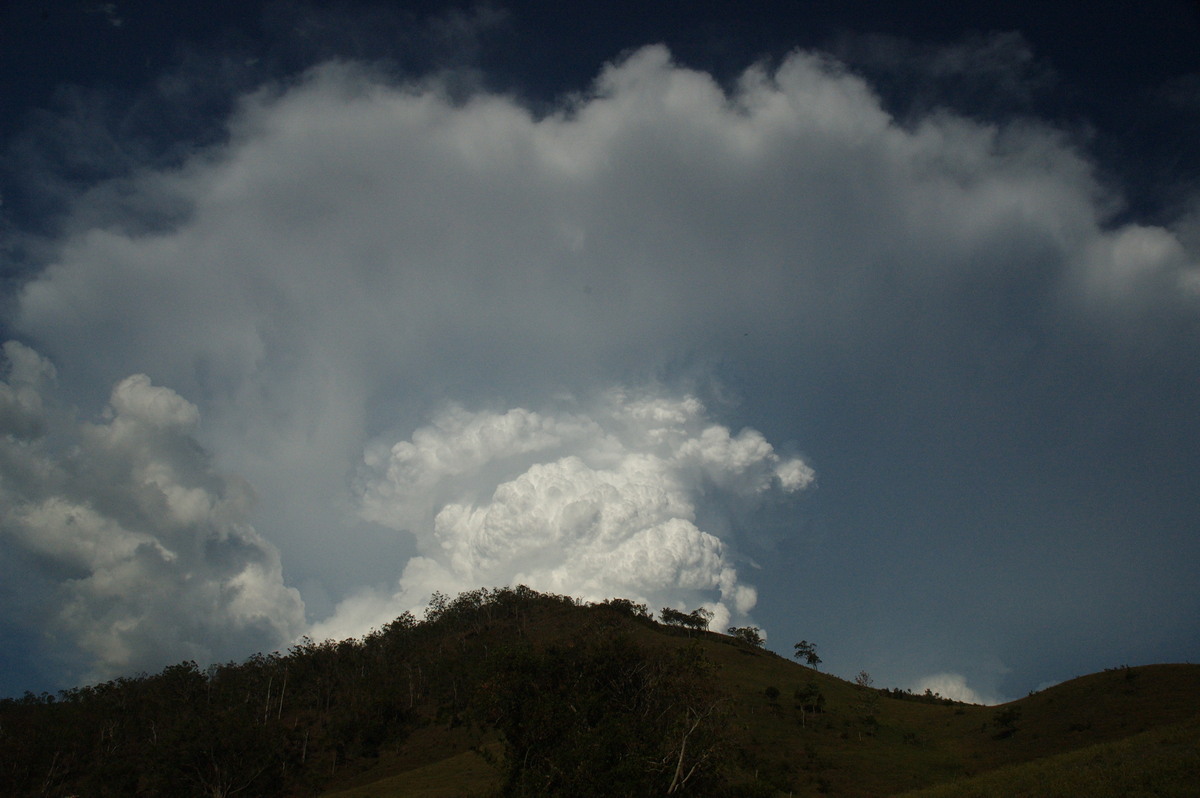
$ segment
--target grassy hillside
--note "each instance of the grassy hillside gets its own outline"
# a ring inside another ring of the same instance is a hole
[[[928,788],[913,795],[1082,794],[1135,794],[1094,791],[1099,782],[1123,784],[1132,780],[1161,786],[1165,795],[1195,761],[1200,733],[1200,666],[1170,665],[1118,669],[1073,680],[1002,707],[982,707],[873,690],[817,671],[714,632],[689,635],[655,624],[622,622],[618,628],[646,647],[699,650],[713,666],[711,676],[725,695],[727,745],[733,753],[725,773],[731,794],[878,796]],[[340,798],[491,794],[501,786],[502,746],[486,735],[445,747],[413,769],[403,763],[423,737],[416,734],[373,769],[327,793]],[[586,608],[564,608],[561,614],[540,617],[536,634],[545,646],[588,627]],[[801,707],[816,692],[824,703],[805,712]],[[1060,785],[1058,793],[1046,791],[1052,777]],[[1104,772],[1105,767],[1121,771],[1121,777]],[[485,757],[471,749],[483,745]]]
[[[1102,743],[989,771],[977,776],[923,789],[903,793],[904,798],[990,798],[994,796],[1039,796],[1043,798],[1128,798],[1132,796],[1155,796],[1159,798],[1189,798],[1197,794],[1197,776],[1200,772],[1200,717],[1144,732],[1115,742]]]
[[[363,640],[298,645],[288,652],[202,670],[186,662],[155,674],[0,704],[0,795],[328,796],[344,798],[522,795],[694,795],[717,796],[1185,795],[1200,762],[1200,665],[1166,665],[1119,669],[1082,677],[997,708],[873,688],[824,674],[734,637],[656,623],[645,608],[622,601],[592,606],[519,588],[438,597],[424,621],[405,616]]]

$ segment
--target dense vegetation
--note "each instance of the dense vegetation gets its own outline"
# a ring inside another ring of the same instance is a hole
[[[360,640],[298,644],[288,651],[203,669],[188,661],[153,674],[0,703],[0,794],[16,796],[362,796],[509,795],[632,796],[653,795],[882,795],[941,785],[939,795],[970,794],[1049,783],[1090,787],[1099,779],[1095,760],[1121,768],[1120,778],[1168,793],[1197,758],[1200,667],[1124,668],[1080,679],[1002,707],[964,705],[936,696],[873,688],[868,673],[849,683],[767,652],[753,627],[710,633],[704,612],[664,612],[656,623],[645,606],[618,599],[593,606],[519,587],[435,597],[422,621],[407,614]],[[796,658],[819,663],[811,643],[797,644]],[[1132,753],[1155,769],[1151,775],[1131,767]]]
[[[595,776],[603,772],[628,794],[711,790],[719,780],[722,701],[703,654],[696,649],[649,649],[632,641],[622,622],[654,624],[645,608],[623,600],[585,608],[570,599],[521,588],[465,592],[452,600],[437,594],[422,622],[407,614],[360,640],[316,643],[307,640],[288,651],[201,670],[193,661],[171,666],[160,673],[0,703],[0,793],[7,795],[312,795],[343,770],[359,770],[417,730],[436,724],[471,729],[478,742],[501,741],[496,763],[507,795],[611,795]],[[561,641],[551,628],[564,611],[571,614],[571,637]]]

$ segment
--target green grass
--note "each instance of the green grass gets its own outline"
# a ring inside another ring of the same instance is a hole
[[[1200,772],[1200,665],[1165,665],[1118,669],[1075,679],[1001,707],[937,704],[889,697],[717,634],[686,636],[632,623],[622,628],[642,645],[676,647],[699,645],[715,667],[714,676],[729,694],[729,744],[735,748],[737,765],[729,780],[752,795],[934,796],[1179,796],[1197,794],[1193,774]],[[432,723],[384,753],[373,770],[345,776],[327,796],[331,798],[396,798],[495,794],[501,773],[471,748],[486,745],[499,757],[501,746],[487,729],[454,730]],[[568,639],[579,630],[582,616],[570,609],[541,619],[529,635],[548,641]],[[825,712],[803,718],[794,705],[794,690],[815,681],[825,698]],[[1020,712],[1011,729],[997,724],[997,714],[1012,707]]]
[[[1135,735],[1128,739],[1086,747],[1080,750],[1002,768],[968,779],[905,793],[903,798],[990,798],[994,796],[1037,796],[1041,798],[1075,798],[1082,795],[1091,798],[1188,798],[1198,793],[1197,775],[1200,771],[1200,717],[1187,722]]]
[[[436,762],[411,769],[395,775],[372,781],[364,785],[334,792],[325,793],[326,798],[469,798],[493,795],[499,785],[499,774],[495,767],[474,751],[465,751]]]

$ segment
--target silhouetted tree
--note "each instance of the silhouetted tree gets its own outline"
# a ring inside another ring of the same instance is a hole
[[[707,629],[709,623],[714,616],[713,612],[703,608],[698,608],[690,613],[686,613],[669,607],[665,607],[661,609],[660,617],[663,623],[670,626],[676,626],[696,631],[703,631]]]
[[[809,643],[806,639],[794,644],[795,651],[794,656],[816,670],[822,660],[817,654],[815,644]]]
[[[743,627],[731,627],[727,630],[729,635],[741,640],[755,647],[762,647],[765,642],[760,629],[754,626],[747,626]]]
[[[861,699],[857,706],[860,712],[860,719],[864,725],[868,727],[868,734],[873,733],[878,724],[877,718],[880,707],[880,693],[873,688],[873,679],[867,671],[863,670],[858,673],[854,681]]]
[[[602,602],[600,606],[608,607],[630,617],[641,619],[647,619],[651,618],[651,614],[646,604],[642,603],[636,603],[630,600],[621,598],[613,598]]]

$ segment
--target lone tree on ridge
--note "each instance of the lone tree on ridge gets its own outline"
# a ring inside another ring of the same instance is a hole
[[[809,643],[806,639],[794,644],[795,651],[794,656],[809,666],[817,669],[822,659],[817,655],[815,644]]]

